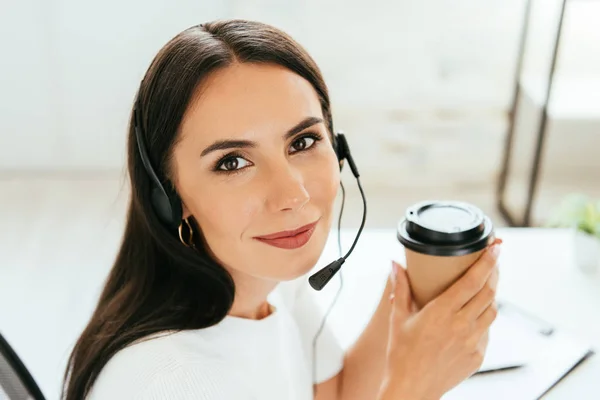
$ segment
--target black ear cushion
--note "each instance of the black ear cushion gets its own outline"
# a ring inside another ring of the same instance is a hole
[[[340,169],[341,171],[344,165],[345,155],[343,147],[338,137],[338,134],[334,134],[332,142],[339,164]]]
[[[175,191],[168,191],[171,205],[172,217],[174,227],[178,227],[181,223],[183,216],[182,203],[180,198]]]
[[[161,221],[166,224],[174,228],[177,228],[182,218],[182,211],[181,202],[178,195],[172,191],[168,191],[167,193],[158,187],[153,187],[151,195],[151,200],[155,211]],[[169,190],[165,188],[166,191]]]

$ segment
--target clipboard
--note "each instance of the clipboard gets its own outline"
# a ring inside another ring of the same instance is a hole
[[[516,306],[506,302],[499,302],[499,312],[496,320],[490,329],[490,340],[482,368],[478,372],[443,396],[441,400],[468,400],[472,399],[501,400],[539,400],[580,364],[595,353],[590,346],[575,339]]]

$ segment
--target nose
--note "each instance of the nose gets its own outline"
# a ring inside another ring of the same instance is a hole
[[[310,196],[304,185],[304,179],[301,171],[292,167],[289,165],[277,167],[267,179],[268,195],[266,201],[268,209],[272,212],[287,211],[296,211],[301,209],[310,201]]]

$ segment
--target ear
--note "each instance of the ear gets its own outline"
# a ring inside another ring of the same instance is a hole
[[[185,219],[186,219],[192,215],[188,208],[187,207],[183,202],[181,202],[182,206],[182,218]]]

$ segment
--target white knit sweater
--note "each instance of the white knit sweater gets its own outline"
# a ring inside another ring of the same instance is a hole
[[[87,399],[94,400],[142,399],[147,400],[306,400],[313,399],[312,384],[312,341],[322,319],[322,314],[306,292],[308,283],[304,279],[294,282],[282,283],[269,297],[270,302],[277,310],[263,320],[251,320],[227,316],[219,325],[204,329],[172,333],[165,332],[135,343],[117,353],[102,370]],[[343,366],[343,351],[331,331],[326,328],[319,337],[317,348],[316,382],[322,382],[336,375]]]

